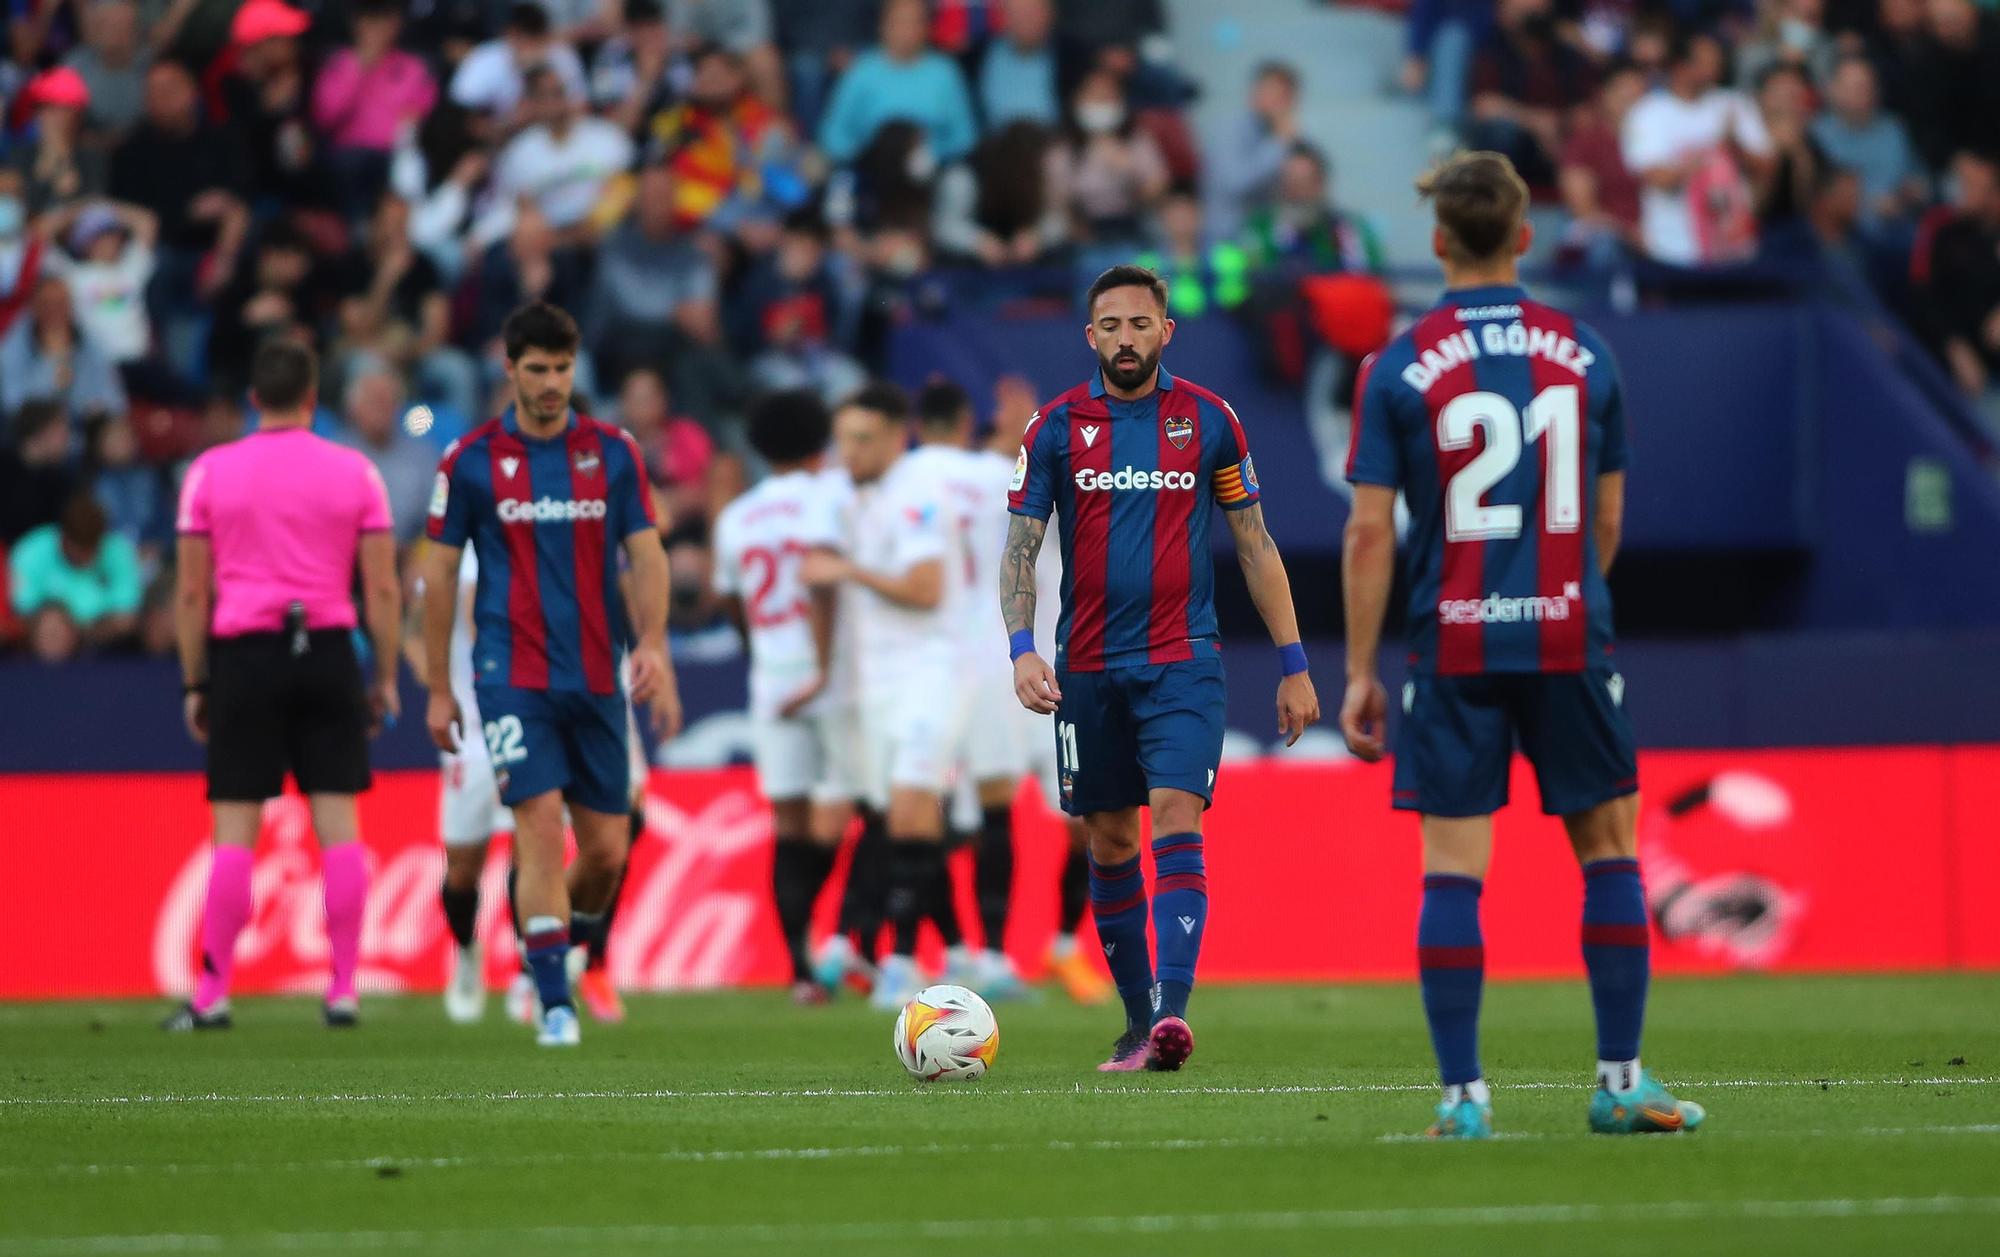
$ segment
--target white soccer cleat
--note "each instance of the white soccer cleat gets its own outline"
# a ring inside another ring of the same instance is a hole
[[[1030,1001],[1036,998],[1036,992],[1021,979],[1010,958],[1000,951],[987,950],[980,953],[975,971],[975,981],[968,985],[989,1001]]]
[[[574,1047],[580,1045],[580,1023],[574,1008],[564,1006],[550,1009],[543,1014],[536,1042],[540,1047]]]
[[[534,979],[526,973],[516,973],[510,982],[505,999],[506,1014],[510,1020],[523,1025],[535,1025],[542,1019],[538,992]]]
[[[976,987],[982,972],[978,956],[967,946],[962,945],[947,949],[945,966],[938,979],[938,984],[963,987],[971,989]]]
[[[871,1007],[879,1011],[889,1012],[900,1011],[923,985],[913,958],[892,954],[881,961],[870,1000]]]
[[[483,973],[483,953],[479,944],[475,942],[456,951],[453,971],[444,992],[444,1006],[448,1019],[455,1024],[474,1024],[484,1018],[486,995]]]

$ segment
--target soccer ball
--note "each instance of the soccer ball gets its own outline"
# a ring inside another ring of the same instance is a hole
[[[897,1058],[912,1077],[922,1081],[972,1081],[984,1076],[997,1055],[999,1036],[996,1018],[984,999],[964,987],[937,984],[918,993],[903,1009],[895,1024],[893,1042]]]

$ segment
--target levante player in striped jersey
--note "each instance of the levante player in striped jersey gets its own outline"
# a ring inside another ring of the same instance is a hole
[[[1639,1049],[1649,977],[1649,930],[1637,856],[1637,771],[1621,676],[1613,670],[1611,605],[1605,577],[1619,544],[1627,457],[1623,397],[1615,365],[1597,334],[1560,311],[1532,300],[1519,285],[1516,261],[1529,245],[1526,186],[1504,155],[1468,152],[1431,171],[1418,187],[1435,205],[1434,247],[1450,287],[1442,302],[1361,367],[1348,472],[1356,490],[1343,553],[1349,665],[1341,728],[1356,755],[1379,760],[1387,702],[1376,660],[1395,565],[1394,498],[1406,493],[1412,522],[1404,554],[1411,656],[1395,765],[1394,806],[1420,813],[1425,874],[1418,943],[1422,995],[1445,1090],[1432,1135],[1473,1139],[1491,1134],[1493,1116],[1476,1044],[1485,960],[1478,905],[1492,850],[1491,814],[1507,802],[1510,756],[1517,741],[1535,768],[1544,812],[1562,817],[1584,877],[1581,941],[1597,1022],[1597,1086],[1588,1116],[1591,1129],[1609,1134],[1693,1130],[1706,1116],[1700,1105],[1678,1101],[1640,1068]]]
[[[1278,726],[1290,745],[1319,717],[1284,565],[1263,520],[1258,484],[1243,428],[1230,406],[1212,392],[1166,372],[1159,360],[1173,333],[1164,281],[1144,267],[1120,266],[1104,272],[1089,289],[1087,339],[1099,358],[1099,373],[1044,407],[1029,423],[1010,489],[1011,522],[1001,565],[1001,592],[1018,700],[1030,711],[1054,715],[1062,810],[1083,820],[1088,839],[1090,891],[1099,938],[1126,1012],[1126,1026],[1102,1070],[1179,1069],[1194,1049],[1187,1008],[1208,910],[1201,818],[1212,797],[1224,734],[1224,692],[1207,531],[1216,505],[1225,511],[1252,599],[1279,649],[1284,675],[1277,692]],[[1035,650],[1036,561],[1052,511],[1059,518],[1063,601],[1052,667]],[[1157,882],[1151,905],[1159,968],[1147,949],[1148,897],[1139,850],[1141,805],[1151,812]]]

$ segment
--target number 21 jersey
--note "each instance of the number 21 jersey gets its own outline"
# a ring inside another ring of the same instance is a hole
[[[1613,636],[1610,594],[1600,571],[1594,532],[1597,477],[1625,470],[1627,457],[1622,392],[1616,366],[1598,335],[1563,312],[1530,300],[1518,286],[1459,288],[1363,365],[1358,378],[1347,472],[1350,481],[1402,489],[1412,521],[1403,550],[1412,670],[1451,676],[1498,672],[1568,672],[1606,666]]]

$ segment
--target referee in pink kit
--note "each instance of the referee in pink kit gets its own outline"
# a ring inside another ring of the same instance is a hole
[[[396,677],[400,607],[390,510],[381,476],[361,453],[325,441],[307,430],[316,406],[317,364],[310,349],[274,341],[259,349],[252,368],[252,400],[261,417],[258,431],[200,455],[186,475],[178,512],[177,628],[188,729],[206,748],[207,795],[212,804],[214,847],[201,930],[202,965],[196,993],[162,1025],[176,1032],[230,1027],[229,990],[236,940],[252,914],[252,865],[264,801],[281,794],[287,770],[308,799],[322,853],[331,974],[323,1014],[329,1028],[357,1024],[356,973],[368,878],[365,853],[358,839],[356,795],[371,785],[366,741],[398,708]],[[375,674],[363,679],[352,639],[357,613],[351,592],[358,558]]]

